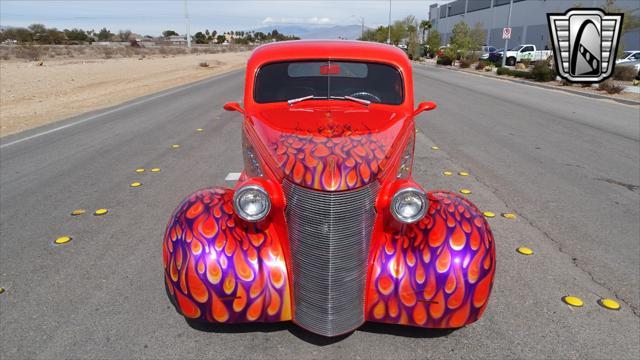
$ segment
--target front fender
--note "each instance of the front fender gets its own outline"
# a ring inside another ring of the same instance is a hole
[[[234,215],[232,202],[234,190],[219,188],[211,188],[196,192],[185,199],[177,208],[168,223],[163,241],[163,259],[165,279],[169,295],[177,310],[186,317],[201,321],[226,323],[286,321],[291,319],[291,307],[290,288],[282,242],[286,240],[286,234],[274,224],[283,224],[281,211],[274,211],[275,221],[260,223],[246,223]]]
[[[371,321],[434,328],[457,328],[478,320],[486,307],[492,286],[496,263],[493,237],[489,226],[484,217],[473,204],[464,198],[450,192],[430,192],[428,196],[430,205],[426,216],[417,223],[395,227],[386,227],[379,223],[372,253],[370,274],[365,308],[367,320]]]

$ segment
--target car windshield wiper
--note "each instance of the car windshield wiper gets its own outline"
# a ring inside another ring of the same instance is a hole
[[[297,98],[291,99],[287,101],[289,105],[292,105],[296,103],[308,100],[315,99],[328,99],[325,97],[316,96],[312,95],[310,95],[306,96]]]
[[[354,97],[350,96],[332,96],[330,97],[331,99],[346,100],[353,101],[367,106],[371,104],[371,101]]]

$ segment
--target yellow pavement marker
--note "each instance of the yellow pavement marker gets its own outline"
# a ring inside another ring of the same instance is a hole
[[[68,236],[63,236],[59,237],[55,240],[54,241],[55,244],[65,244],[71,241],[72,239],[72,237]]]
[[[618,310],[621,308],[620,304],[616,301],[612,299],[608,298],[598,299],[598,304],[607,309],[614,310]]]
[[[138,173],[142,173],[146,170],[143,168],[138,168],[134,170],[136,171],[134,172]]]
[[[469,176],[469,173],[465,171],[461,171],[457,173],[459,174],[457,175],[464,176]]]
[[[485,217],[490,218],[494,218],[496,216],[495,213],[494,213],[490,211],[484,211],[483,214]]]
[[[431,149],[434,150],[439,150],[441,149],[437,146],[431,146]]]
[[[467,189],[460,189],[459,192],[466,195],[466,194],[470,194],[472,193],[471,190]]]
[[[174,144],[170,146],[174,149],[176,149],[180,148],[180,145],[179,144]]]
[[[197,128],[196,131],[198,132],[202,132],[205,130],[201,128]]]
[[[517,218],[516,214],[512,213],[502,213],[501,215],[505,218],[510,219],[512,220]]]
[[[562,301],[571,306],[576,307],[581,307],[585,304],[584,303],[580,298],[573,296],[564,296],[563,298],[562,296]]]
[[[443,170],[442,175],[447,176],[451,176],[454,174],[450,171],[444,171]]]
[[[160,172],[161,170],[162,169],[155,167],[157,168],[151,168],[150,171],[156,173],[156,172]]]
[[[525,255],[531,255],[534,253],[533,250],[527,247],[519,247],[515,250],[519,253]]]
[[[142,183],[138,182],[134,182],[130,184],[130,187],[138,187],[142,185]]]
[[[75,209],[77,210],[73,210],[71,213],[72,216],[77,216],[85,214],[86,210],[82,209]]]
[[[95,217],[96,216],[104,215],[108,213],[108,209],[102,208],[98,209],[94,212]]]

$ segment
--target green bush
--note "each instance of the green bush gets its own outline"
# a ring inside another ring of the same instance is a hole
[[[497,75],[511,75],[511,70],[505,67],[498,67],[497,70]]]
[[[441,65],[445,65],[449,66],[452,65],[453,60],[447,56],[442,55],[444,56],[439,56],[437,59],[437,64]]]
[[[530,78],[531,76],[531,75],[528,71],[516,70],[511,70],[510,75],[519,78]]]
[[[637,73],[634,67],[632,66],[616,66],[614,70],[613,78],[617,80],[628,81],[633,81],[636,77]]]
[[[536,81],[541,82],[546,82],[551,81],[555,79],[556,75],[553,69],[549,68],[546,62],[538,62],[533,68],[530,73],[530,77]]]

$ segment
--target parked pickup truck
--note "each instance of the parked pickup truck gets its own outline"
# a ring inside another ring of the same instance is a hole
[[[523,44],[511,49],[506,52],[506,65],[513,66],[517,63],[527,59],[533,62],[544,60],[547,60],[552,54],[552,50],[537,50],[536,46],[531,44]]]

